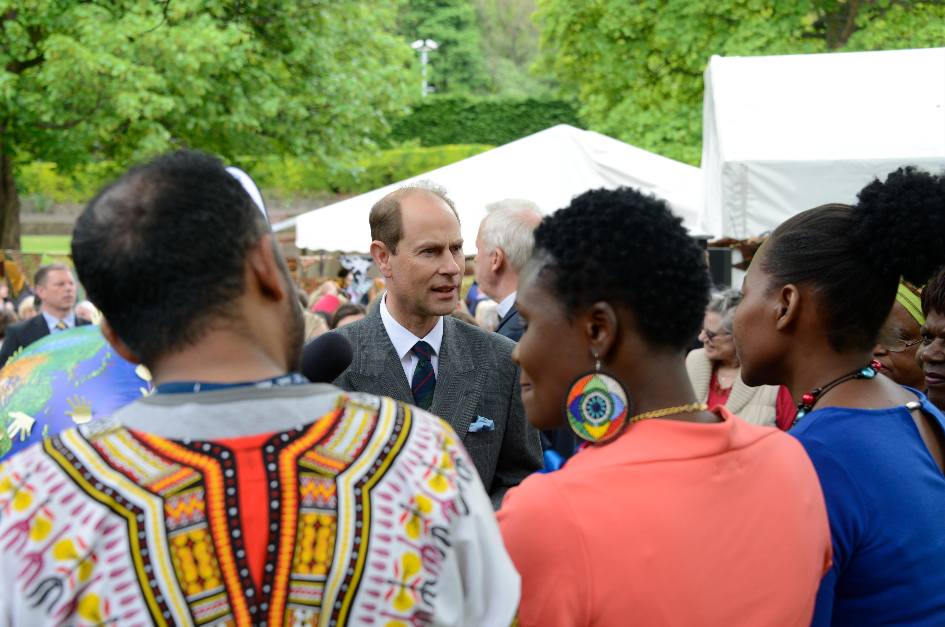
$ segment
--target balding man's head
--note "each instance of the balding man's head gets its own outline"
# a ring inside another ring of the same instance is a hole
[[[447,195],[443,188],[430,182],[421,181],[410,185],[402,187],[386,195],[372,207],[369,217],[372,241],[381,241],[392,254],[396,254],[398,245],[403,237],[402,200],[412,194],[428,194],[436,197],[452,210],[458,222],[459,217],[453,202]]]

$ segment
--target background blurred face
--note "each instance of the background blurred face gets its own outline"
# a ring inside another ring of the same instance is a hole
[[[67,312],[73,308],[76,302],[76,290],[75,281],[71,273],[65,270],[53,269],[47,273],[43,284],[36,286],[36,292],[45,307],[54,313]]]
[[[365,314],[358,313],[345,316],[338,321],[336,328],[340,328],[353,323],[364,318]]]
[[[712,312],[707,312],[704,317],[703,328],[698,338],[703,344],[706,356],[713,362],[737,362],[737,358],[734,341],[731,333],[724,328],[722,315]]]
[[[459,296],[460,281],[465,267],[465,261],[459,221],[446,203],[434,194],[418,191],[405,196],[401,200],[402,238],[398,244],[396,254],[390,255],[387,269],[383,267],[389,294],[396,300],[396,309],[412,316],[427,317],[448,315],[455,309]]]
[[[917,353],[917,358],[924,372],[926,393],[930,401],[940,409],[945,408],[945,314],[933,310],[928,313],[926,323],[921,332],[921,336],[923,340]]]
[[[481,228],[476,240],[477,252],[475,259],[475,275],[476,281],[484,293],[490,294],[493,283],[494,275],[491,270],[494,249],[491,249],[486,246],[482,236],[482,230]]]
[[[892,310],[884,325],[880,335],[880,342],[874,350],[874,356],[883,366],[882,373],[886,375],[898,383],[921,390],[925,388],[925,377],[916,357],[918,346],[917,341],[921,339],[920,326],[902,305],[895,301]]]
[[[568,389],[577,378],[594,366],[579,323],[570,323],[560,302],[547,288],[547,278],[537,276],[539,266],[530,263],[523,272],[516,301],[519,313],[527,325],[525,332],[513,351],[513,359],[521,368],[521,394],[528,422],[538,429],[548,429],[561,426],[564,422],[563,406]]]

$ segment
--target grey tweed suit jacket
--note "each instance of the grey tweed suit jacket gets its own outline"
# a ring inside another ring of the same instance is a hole
[[[462,440],[476,467],[495,508],[499,507],[506,491],[519,483],[529,474],[542,468],[542,456],[538,432],[526,423],[519,388],[519,368],[510,360],[514,342],[445,315],[443,339],[438,357],[437,382],[430,412],[446,420]],[[412,404],[413,398],[400,361],[388,336],[377,307],[364,319],[336,330],[351,342],[354,355],[351,365],[333,383],[346,390],[386,396]],[[469,432],[469,427],[479,416],[494,421],[494,429]]]

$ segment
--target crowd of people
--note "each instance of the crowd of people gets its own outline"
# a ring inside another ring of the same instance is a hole
[[[863,188],[855,205],[829,204],[799,213],[776,228],[754,257],[741,290],[712,290],[704,252],[664,201],[628,188],[588,191],[548,216],[524,199],[495,203],[478,229],[474,299],[491,318],[460,306],[465,263],[459,209],[444,189],[420,183],[391,192],[374,206],[364,233],[381,279],[363,302],[335,279],[300,294],[253,195],[215,157],[181,150],[132,169],[93,198],[76,223],[71,250],[78,279],[102,314],[100,330],[120,356],[150,368],[155,392],[106,418],[55,435],[0,464],[0,624],[207,624],[562,625],[942,625],[945,617],[945,176],[905,167]],[[67,266],[49,266],[34,280],[43,313],[7,330],[2,359],[16,352],[30,323],[43,335],[76,325],[74,276]],[[351,358],[329,383],[310,383],[300,372],[305,342],[326,333],[350,348]]]

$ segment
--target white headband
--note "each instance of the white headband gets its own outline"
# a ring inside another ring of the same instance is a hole
[[[225,168],[241,185],[251,198],[256,206],[258,207],[268,222],[269,218],[267,210],[264,203],[259,189],[252,177],[238,167],[233,166],[229,166]]]

